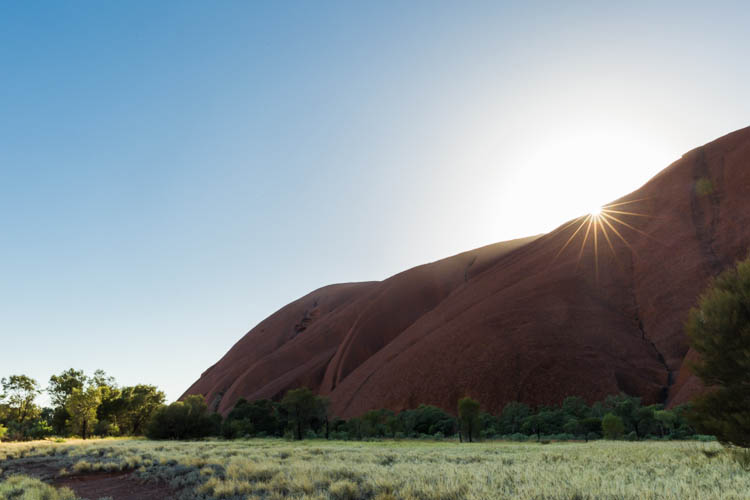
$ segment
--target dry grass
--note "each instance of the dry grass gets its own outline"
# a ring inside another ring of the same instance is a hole
[[[750,475],[731,454],[715,443],[679,442],[625,442],[555,443],[544,445],[533,443],[484,443],[467,445],[449,442],[398,441],[394,442],[342,442],[308,441],[296,443],[267,439],[233,441],[167,442],[128,440],[110,440],[56,444],[0,445],[0,459],[13,461],[14,457],[46,456],[58,458],[66,473],[123,470],[134,470],[143,480],[166,480],[185,498],[337,500],[371,499],[376,500],[471,500],[503,498],[524,499],[750,499]]]
[[[11,476],[0,483],[0,500],[77,500],[76,496],[70,489],[66,488],[56,489],[36,479],[22,476]]]

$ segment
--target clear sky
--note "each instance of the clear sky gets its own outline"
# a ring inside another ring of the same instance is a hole
[[[318,287],[335,282],[382,279],[410,267],[493,242],[543,232],[635,189],[686,151],[750,123],[750,11],[745,2],[534,2],[343,1],[85,2],[6,1],[0,9],[0,376],[26,372],[45,384],[50,375],[71,367],[106,370],[122,384],[154,383],[174,399],[251,327],[286,303]]]

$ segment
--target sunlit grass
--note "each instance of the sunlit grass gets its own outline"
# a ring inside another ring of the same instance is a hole
[[[404,499],[408,500],[514,498],[522,499],[619,498],[658,499],[749,498],[750,476],[732,456],[715,443],[679,442],[627,442],[553,443],[549,444],[494,442],[467,445],[450,442],[400,441],[366,442],[305,441],[300,443],[269,439],[195,442],[114,441],[110,440],[66,443],[38,443],[26,445],[0,445],[0,456],[10,464],[15,457],[55,456],[66,474],[103,471],[131,470],[144,481],[166,481],[186,498],[197,495],[207,498],[291,498],[307,500],[348,499]]]
[[[73,491],[67,488],[56,489],[36,479],[23,476],[14,475],[7,478],[0,482],[0,500],[12,499],[16,500],[78,500]]]

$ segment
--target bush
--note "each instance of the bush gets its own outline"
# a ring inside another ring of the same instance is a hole
[[[626,435],[625,438],[628,441],[637,441],[638,439],[637,433],[634,431],[632,431]]]
[[[7,433],[7,428],[1,424],[0,425],[0,440],[2,440],[4,438]]]
[[[586,440],[591,441],[600,439],[601,436],[598,433],[594,432],[589,432],[586,436]]]
[[[345,431],[335,431],[330,433],[330,439],[335,440],[348,440],[349,438],[349,434]]]
[[[97,422],[94,431],[94,433],[99,436],[120,436],[120,430],[119,426],[115,423],[108,420],[101,420]]]
[[[8,478],[0,483],[0,498],[5,499],[34,499],[57,500],[76,500],[77,498],[73,491],[68,488],[62,488],[58,490],[44,483],[39,480],[24,476],[16,475]]]
[[[27,433],[29,438],[34,439],[42,439],[51,436],[53,433],[53,428],[46,422],[42,420],[38,420],[28,429]]]
[[[571,441],[577,438],[576,437],[575,435],[570,433],[558,433],[560,434],[555,434],[547,436],[546,437],[551,440],[558,441]]]
[[[254,427],[252,423],[249,419],[240,419],[230,420],[227,418],[222,425],[222,434],[226,439],[242,438],[254,435]]]
[[[624,429],[624,424],[622,418],[611,413],[606,414],[602,420],[602,426],[603,436],[607,439],[617,439],[622,436]]]
[[[504,437],[512,441],[523,442],[529,440],[529,436],[526,435],[521,433],[514,433]]]
[[[207,411],[207,406],[202,396],[192,395],[183,400],[162,407],[155,411],[153,416],[146,429],[146,436],[151,439],[187,439],[200,438],[219,434],[221,418],[218,414],[209,415]]]
[[[701,442],[713,442],[717,441],[717,437],[710,435],[704,435],[698,434],[691,436],[690,439]]]

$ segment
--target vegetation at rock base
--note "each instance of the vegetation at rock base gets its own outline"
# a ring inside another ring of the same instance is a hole
[[[183,401],[179,401],[156,409],[146,429],[146,436],[152,439],[193,439],[208,436],[218,435],[221,427],[221,416],[217,414],[210,414],[207,410],[207,406],[203,397],[192,394]]]
[[[474,400],[467,396],[458,401],[458,412],[459,434],[462,438],[467,440],[471,443],[477,432],[480,427],[480,405],[478,401]]]
[[[696,399],[690,416],[693,425],[702,431],[716,436],[721,442],[750,448],[750,257],[717,277],[701,297],[697,308],[692,309],[686,326],[691,347],[700,355],[700,359],[692,364],[692,369],[711,390]]]

